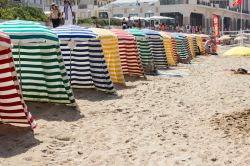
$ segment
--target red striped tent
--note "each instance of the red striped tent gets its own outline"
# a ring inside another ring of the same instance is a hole
[[[118,39],[119,49],[121,62],[123,73],[126,74],[141,76],[145,75],[144,74],[143,68],[141,62],[141,61],[135,37],[126,31],[119,29],[113,29],[111,30],[116,36],[117,34]]]
[[[0,32],[0,123],[5,123],[25,127],[30,125],[33,130],[36,126],[35,122],[31,115],[28,111],[23,99],[17,78],[17,75],[15,70],[15,66],[13,60],[11,48],[11,42],[9,36],[2,32]]]

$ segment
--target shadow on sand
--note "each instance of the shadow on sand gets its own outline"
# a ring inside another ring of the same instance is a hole
[[[26,102],[28,106],[28,108],[31,112],[33,117],[38,120],[40,119],[44,119],[50,121],[64,121],[69,122],[76,121],[85,116],[80,114],[82,113],[75,107],[67,106],[63,104],[57,104],[59,105],[48,103],[29,102]]]
[[[73,89],[74,95],[77,100],[82,100],[95,101],[93,102],[97,101],[110,100],[114,100],[122,98],[121,96],[120,96],[116,93],[111,93],[95,90],[97,89]]]
[[[0,124],[0,157],[5,158],[11,157],[19,154],[24,153],[33,147],[34,147],[40,144],[41,143],[39,140],[35,139],[33,133],[29,127],[25,128],[21,127],[17,127],[10,125]]]

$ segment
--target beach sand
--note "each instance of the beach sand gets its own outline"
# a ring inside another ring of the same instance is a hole
[[[34,136],[29,130],[5,125],[0,125],[0,166],[6,166],[27,165],[31,166],[62,165],[90,165],[96,166],[105,165],[109,166],[116,165],[170,166],[174,165],[211,166],[229,165],[250,166],[250,76],[232,74],[228,69],[246,68],[250,71],[250,57],[203,56],[194,59],[190,65],[180,65],[167,71],[182,73],[184,77],[169,77],[149,76],[147,80],[135,78],[128,78],[127,87],[117,86],[117,96],[93,90],[74,90],[80,111],[65,106],[42,103],[28,103],[29,108],[36,119],[39,126]],[[227,49],[223,47],[222,52]]]

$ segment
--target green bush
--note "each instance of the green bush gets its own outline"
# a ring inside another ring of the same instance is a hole
[[[18,19],[23,20],[40,21],[45,22],[49,19],[48,18],[43,12],[41,9],[30,7],[24,6],[26,7],[18,6],[5,6],[0,8],[0,19],[7,20],[13,20]],[[1,5],[1,0],[0,3]]]
[[[90,24],[92,25],[97,24],[103,27],[104,26],[108,26],[109,24],[109,19],[98,18],[96,17],[91,17],[93,18],[82,19],[78,20],[78,24]],[[120,26],[121,24],[121,20],[115,19],[111,19],[110,22],[111,25]]]

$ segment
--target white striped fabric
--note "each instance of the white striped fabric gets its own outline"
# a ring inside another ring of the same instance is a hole
[[[123,73],[126,74],[132,75],[143,76],[144,74],[139,53],[139,49],[138,51],[136,40],[134,36],[130,34],[126,31],[119,29],[112,29],[111,31],[115,34],[117,35],[118,39],[119,49],[121,62]]]
[[[159,32],[147,29],[144,29],[142,30],[146,35],[150,45],[153,57],[155,66],[158,68],[167,68],[168,66],[168,64],[165,52],[163,39],[160,34]]]
[[[11,51],[11,42],[9,38],[5,33],[1,32],[0,33],[0,87],[0,122],[3,123],[8,123],[14,125],[21,126],[25,126],[23,127],[30,126],[33,130],[36,126],[36,125],[35,121],[29,112],[28,113],[27,107],[24,102],[17,79],[17,77]]]
[[[28,101],[51,102],[58,103],[62,103],[71,105],[75,105],[75,101],[66,71],[61,52],[59,44],[59,40],[56,34],[47,28],[37,23],[32,22],[28,21],[22,21],[17,20],[5,22],[0,24],[0,29],[9,35],[14,46],[12,50],[15,64],[20,82],[24,99]]]
[[[58,34],[60,41],[60,46],[62,51],[64,62],[66,66],[67,72],[70,78],[72,87],[77,88],[95,88],[102,91],[114,92],[114,88],[108,70],[107,66],[102,49],[100,40],[96,38],[99,37],[90,30],[86,28],[81,27],[72,25],[68,26],[62,26],[51,30]],[[76,44],[74,48],[69,47],[72,40]]]

